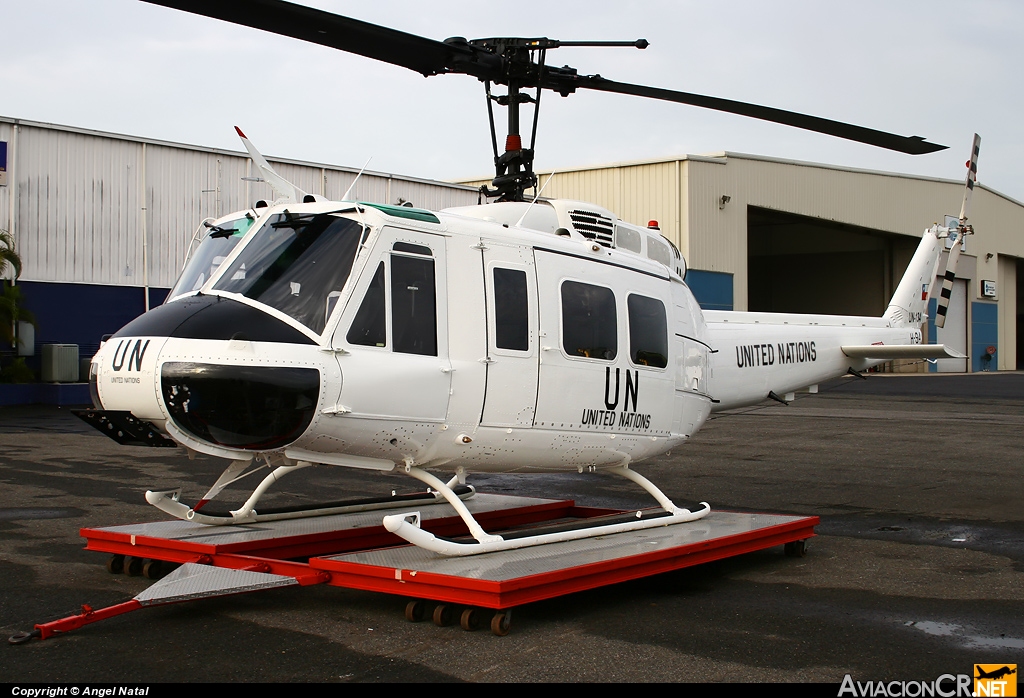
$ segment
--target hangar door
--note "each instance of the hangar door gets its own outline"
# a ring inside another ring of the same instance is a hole
[[[912,237],[757,207],[748,207],[748,307],[751,311],[881,316],[893,292],[915,251],[919,240]]]
[[[1016,262],[1015,285],[1015,289],[1008,291],[1015,294],[1016,302],[1016,311],[1015,315],[1016,325],[1015,331],[1016,343],[1016,369],[1024,369],[1024,260],[1018,259]]]
[[[936,343],[943,344],[963,354],[968,355],[967,334],[967,281],[958,279],[953,282],[953,287],[944,327],[935,327]],[[939,359],[936,363],[936,371],[941,372],[966,372],[968,359]],[[942,280],[940,276],[935,282],[934,289],[940,289]]]

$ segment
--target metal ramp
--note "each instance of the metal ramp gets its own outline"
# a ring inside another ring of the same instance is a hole
[[[502,609],[751,552],[812,537],[818,518],[714,511],[702,520],[690,523],[466,557],[445,557],[411,546],[362,551],[312,559],[309,566],[330,573],[334,585],[497,609]]]
[[[297,585],[298,581],[293,577],[246,570],[237,570],[220,568],[193,563],[186,563],[133,598],[143,606],[160,605],[287,586]]]
[[[803,542],[812,537],[819,518],[714,511],[699,521],[464,557],[445,557],[411,545],[384,529],[381,512],[371,511],[220,527],[208,526],[179,520],[81,529],[87,549],[112,554],[110,569],[142,570],[141,561],[151,561],[147,571],[166,563],[180,566],[130,601],[99,610],[84,605],[80,614],[35,626],[33,631],[10,637],[12,644],[45,638],[144,607],[288,586],[321,584],[411,597],[405,616],[412,621],[424,619],[427,605],[436,603],[432,620],[441,626],[453,622],[456,607],[462,607],[460,623],[467,630],[479,628],[484,609],[495,612],[490,627],[497,636],[508,633],[512,607],[786,544],[788,553],[803,554]],[[577,506],[571,501],[478,493],[464,503],[488,530],[505,535],[543,527],[586,524],[630,512]],[[469,535],[464,522],[447,503],[420,508],[422,528],[440,537],[458,538]]]

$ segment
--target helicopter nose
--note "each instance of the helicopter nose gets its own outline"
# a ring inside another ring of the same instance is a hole
[[[299,438],[312,422],[318,402],[321,383],[320,371],[314,368],[225,365],[190,362],[166,362],[161,369],[161,390],[170,418],[178,428],[205,442],[232,448],[261,451],[282,448]]]
[[[254,341],[299,344],[316,344],[310,338],[290,325],[252,306],[225,297],[205,295],[196,295],[173,301],[155,308],[137,318],[113,335],[113,339],[124,337],[168,337],[190,339],[228,340],[238,338]]]

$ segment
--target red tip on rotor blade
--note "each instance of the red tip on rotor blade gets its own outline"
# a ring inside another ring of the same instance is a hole
[[[238,135],[242,138],[246,138],[245,134],[244,134],[238,126],[234,127]]]

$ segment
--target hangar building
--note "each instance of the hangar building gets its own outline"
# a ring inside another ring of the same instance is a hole
[[[0,117],[0,220],[0,222],[0,228],[11,231],[24,267],[18,283],[25,307],[36,316],[35,349],[45,344],[78,344],[82,358],[93,356],[103,335],[114,332],[149,307],[161,304],[175,281],[200,221],[249,207],[258,199],[274,200],[270,185],[255,180],[251,160],[243,153]],[[478,203],[478,193],[473,187],[368,171],[359,180],[351,195],[362,201],[390,204],[410,203],[432,209]],[[279,173],[309,192],[340,199],[355,179],[360,169],[268,157]]]
[[[959,210],[964,181],[851,169],[732,153],[718,153],[559,171],[544,191],[545,196],[586,200],[616,212],[624,220],[642,225],[657,219],[663,233],[677,244],[689,263],[687,281],[705,308],[880,315],[914,250],[923,229]],[[250,159],[243,153],[0,117],[0,227],[12,231],[25,266],[19,284],[26,305],[38,321],[35,344],[74,343],[90,357],[103,334],[115,331],[149,306],[160,303],[175,279],[200,222],[274,197],[268,185],[254,180]],[[969,355],[968,361],[944,360],[937,364],[907,363],[896,370],[982,371],[1024,368],[1024,339],[1017,309],[1024,310],[1024,204],[979,184],[972,200],[971,221],[975,228],[959,267],[947,326],[939,331],[930,321],[925,332],[931,342],[945,342]],[[478,203],[477,182],[454,184],[374,172],[364,174],[353,193],[359,200],[436,209]],[[357,176],[357,168],[272,158],[275,169],[308,191],[339,198]]]
[[[965,181],[871,171],[727,152],[558,171],[544,190],[545,197],[585,200],[609,209],[628,222],[643,225],[656,219],[663,234],[677,244],[688,264],[687,282],[705,308],[779,312],[881,315],[914,252],[924,229],[960,211]],[[966,253],[960,259],[946,327],[938,329],[931,320],[924,329],[928,341],[945,343],[970,356],[968,360],[941,359],[937,364],[898,362],[895,371],[975,371],[1024,369],[1024,286],[1024,204],[979,183],[974,189],[969,219],[977,234],[967,238]],[[539,173],[540,182],[547,182],[548,173]],[[945,253],[938,274],[945,270]]]

